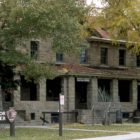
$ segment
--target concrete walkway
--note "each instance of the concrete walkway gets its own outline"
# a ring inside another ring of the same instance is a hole
[[[94,138],[90,138],[80,139],[75,139],[78,140],[140,140],[140,133],[138,132],[132,132],[129,134],[120,135],[112,136],[98,137]]]

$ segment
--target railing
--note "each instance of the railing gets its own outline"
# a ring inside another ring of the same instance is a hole
[[[42,112],[42,116],[44,116],[39,118],[43,121],[43,124],[42,125],[46,124],[44,123],[49,123],[49,122],[46,118],[47,113],[48,114],[51,114],[52,115],[51,118],[51,123],[54,123],[52,122],[57,123],[59,122],[59,112],[53,111],[45,111],[47,112]],[[69,111],[64,111],[63,114],[74,114],[75,118],[75,121],[77,121],[77,117],[78,113],[77,111],[71,111],[67,112]]]

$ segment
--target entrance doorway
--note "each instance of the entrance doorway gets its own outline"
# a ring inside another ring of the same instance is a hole
[[[75,93],[76,98],[75,101],[76,109],[87,109],[87,87],[88,83],[86,82],[79,81],[81,82],[77,81],[76,82],[75,88],[76,92],[75,90],[76,95]]]

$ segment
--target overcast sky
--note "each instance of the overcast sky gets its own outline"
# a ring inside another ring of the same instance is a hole
[[[87,3],[88,5],[91,4],[92,1],[96,4],[97,7],[101,7],[101,3],[100,0],[91,0],[87,0]]]

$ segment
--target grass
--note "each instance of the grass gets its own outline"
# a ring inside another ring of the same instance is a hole
[[[61,137],[59,137],[59,133],[58,129],[54,129],[54,128],[58,128],[58,125],[57,125],[50,127],[52,129],[30,128],[16,128],[16,137],[10,137],[9,134],[9,129],[0,129],[0,140],[70,140],[83,138],[87,138],[103,136],[108,136],[122,134],[126,134],[126,132],[139,132],[140,130],[140,124],[113,124],[109,126],[98,125],[94,125],[76,124],[71,124],[67,125],[63,125],[63,128],[83,129],[92,130],[96,130],[94,131],[85,131],[77,130],[63,130],[63,136]],[[103,131],[97,131],[99,130],[105,130]]]
[[[96,130],[101,130],[112,131],[116,131],[121,132],[119,131],[132,132],[139,132],[140,130],[140,124],[131,124],[127,123],[129,124],[112,124],[108,126],[100,125],[92,125],[78,124],[74,124],[66,125],[63,127],[68,128],[76,128],[81,129]]]
[[[68,131],[63,131],[63,135],[64,136],[60,137],[59,136],[58,130],[50,129],[45,129],[29,128],[16,128],[16,137],[10,137],[9,134],[9,129],[1,129],[0,132],[0,140],[69,140],[83,138],[87,138],[100,136],[115,135],[119,134],[121,133],[113,132],[88,132],[78,131],[74,131],[66,130]]]

